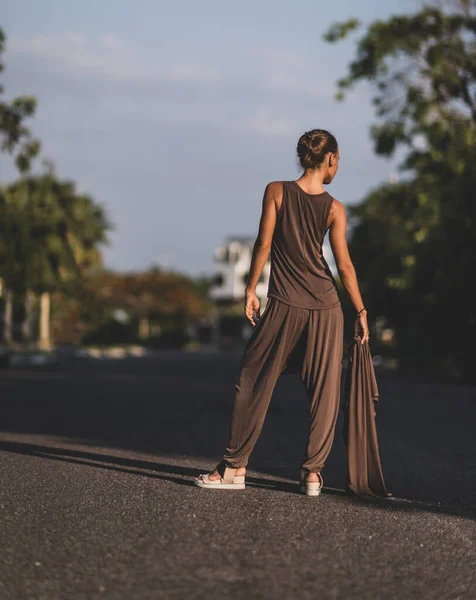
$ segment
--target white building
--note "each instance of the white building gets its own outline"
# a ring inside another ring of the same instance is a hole
[[[242,300],[245,295],[245,289],[248,279],[252,256],[253,246],[256,238],[246,236],[229,236],[226,240],[225,244],[216,249],[213,281],[210,291],[210,297],[217,302],[232,302]],[[256,291],[258,297],[266,302],[271,266],[270,253],[258,283]],[[323,246],[323,255],[335,276],[336,272],[335,262],[330,246],[326,241]]]
[[[328,238],[326,238],[323,245],[323,255],[331,270],[335,278],[339,277],[338,276],[337,270],[332,250],[327,239]]]
[[[213,282],[210,291],[211,298],[218,302],[229,302],[238,301],[244,298],[250,269],[253,249],[255,238],[247,236],[229,236],[224,245],[215,250],[215,261]],[[266,299],[271,265],[269,257],[264,267],[257,286],[256,293],[259,298]]]

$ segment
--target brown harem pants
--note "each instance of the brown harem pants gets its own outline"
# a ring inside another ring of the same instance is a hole
[[[320,472],[331,449],[340,405],[340,393],[343,350],[343,330],[344,320],[341,306],[325,309],[306,309],[285,304],[273,297],[269,297],[265,309],[246,344],[235,383],[235,393],[228,441],[225,454],[219,464],[219,472],[226,466],[233,468],[245,467],[261,431],[273,391],[279,377],[284,371],[297,373],[304,386],[310,407],[310,424],[308,441],[301,462],[301,477],[310,472]]]

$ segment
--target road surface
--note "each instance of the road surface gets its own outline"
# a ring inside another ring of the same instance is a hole
[[[306,440],[308,417],[305,393],[296,375],[279,378],[260,438],[250,459],[246,490],[234,491],[200,489],[192,484],[194,476],[215,467],[226,445],[239,352],[191,353],[163,351],[146,358],[115,360],[75,360],[59,366],[19,367],[1,373],[0,486],[0,596],[1,600],[182,599],[208,598],[337,599],[476,599],[476,453],[475,448],[476,388],[404,380],[377,370],[381,399],[377,411],[380,452],[387,488],[395,495],[391,500],[363,501],[344,495],[346,465],[339,418],[334,447],[323,472],[325,489],[319,498],[298,494],[299,461]]]

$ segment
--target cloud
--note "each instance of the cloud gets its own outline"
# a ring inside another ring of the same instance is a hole
[[[247,118],[243,122],[238,124],[239,129],[246,132],[268,137],[271,136],[283,136],[294,135],[296,130],[296,126],[291,120],[284,118],[272,113],[270,110],[262,110],[258,110],[258,111]]]
[[[204,64],[198,61],[178,60],[165,55],[159,58],[109,32],[94,36],[78,32],[64,32],[51,36],[39,35],[29,39],[11,37],[7,50],[10,55],[42,63],[54,72],[70,77],[92,78],[119,84],[134,83],[138,84],[175,83],[204,85],[218,83],[233,85],[237,82],[245,86],[251,83],[258,89],[309,97],[332,98],[335,90],[331,83],[315,85],[316,76],[310,80],[309,74],[317,68],[305,55],[293,51],[273,48],[257,48],[231,49],[214,58],[215,64]]]
[[[98,132],[106,133],[117,128],[138,127],[152,135],[165,125],[181,129],[189,127],[207,127],[244,136],[262,139],[295,136],[317,118],[322,122],[328,121],[334,113],[334,79],[324,73],[309,76],[319,69],[308,56],[290,49],[231,47],[212,57],[196,53],[191,56],[190,48],[178,53],[165,50],[161,53],[128,41],[113,32],[92,34],[70,31],[49,36],[41,35],[28,39],[10,38],[7,50],[14,86],[24,90],[24,79],[29,79],[29,89],[40,97],[40,109],[59,132],[75,133]],[[36,89],[31,87],[31,81],[35,82]]]
[[[78,32],[65,32],[54,36],[36,36],[30,39],[11,38],[8,48],[9,54],[46,63],[52,69],[59,70],[68,75],[99,78],[114,82],[157,82],[164,81],[191,82],[210,81],[215,79],[217,75],[213,68],[192,63],[161,63],[141,54],[140,50],[127,43],[111,32],[94,37]]]
[[[242,50],[243,55],[249,57],[254,60],[274,65],[279,64],[287,67],[296,68],[306,67],[308,64],[308,60],[304,54],[295,51],[277,48],[267,48],[249,47]]]
[[[270,88],[283,92],[309,97],[332,99],[335,93],[335,87],[332,82],[332,78],[323,78],[323,72],[318,78],[316,64],[303,54],[296,51],[273,48],[246,48],[242,50],[243,56],[254,61],[255,69],[259,69]],[[313,83],[319,79],[319,84]],[[310,73],[317,73],[311,77]]]
[[[40,73],[38,94],[40,98],[45,98],[47,109],[53,111],[58,127],[93,131],[104,132],[127,122],[147,125],[154,127],[171,123],[180,128],[196,125],[213,127],[243,135],[266,137],[288,135],[295,130],[286,97],[290,90],[299,89],[300,82],[294,79],[292,69],[307,64],[299,54],[266,49],[245,51],[231,49],[229,55],[216,58],[216,65],[182,60],[180,56],[173,61],[164,56],[158,62],[155,56],[109,32],[94,36],[78,32],[65,32],[52,36],[37,36],[30,39],[13,38],[7,47],[17,74],[28,69]]]

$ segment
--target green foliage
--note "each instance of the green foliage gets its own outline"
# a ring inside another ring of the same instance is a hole
[[[407,150],[400,169],[408,174],[402,183],[379,186],[360,205],[349,208],[356,223],[350,247],[366,302],[374,315],[383,315],[396,328],[402,362],[425,368],[444,368],[447,364],[466,381],[475,381],[474,361],[476,357],[476,302],[469,285],[476,271],[476,203],[474,199],[476,147],[476,20],[473,2],[463,2],[455,9],[446,11],[427,5],[413,15],[392,16],[389,20],[373,22],[358,43],[356,57],[349,67],[349,74],[337,84],[341,95],[361,80],[372,82],[375,90],[373,100],[378,121],[371,130],[377,154],[391,156],[399,146]],[[331,28],[326,38],[331,42],[344,38],[351,29],[343,25]]]
[[[130,273],[120,273],[109,271],[102,271],[88,278],[77,292],[74,298],[68,298],[70,314],[65,313],[59,330],[68,331],[67,322],[73,317],[76,329],[80,334],[76,340],[85,343],[135,342],[156,347],[171,346],[182,346],[188,339],[187,327],[209,314],[210,303],[209,299],[201,296],[202,279],[195,280],[186,275],[154,268],[146,272]],[[140,320],[146,321],[151,328],[142,337],[140,333]],[[117,323],[118,312],[126,316],[125,323]]]
[[[99,260],[98,245],[107,242],[106,233],[110,226],[106,218],[103,208],[86,195],[77,194],[73,182],[57,180],[54,175],[47,173],[41,176],[25,178],[11,184],[0,190],[0,276],[8,289],[21,293],[28,289],[40,292],[64,289],[84,274]]]
[[[337,23],[331,26],[331,28],[324,35],[324,39],[329,42],[335,42],[344,39],[349,33],[353,31],[359,27],[359,22],[356,18],[352,18],[342,23]]]
[[[460,115],[476,120],[475,84],[476,68],[476,18],[469,9],[449,14],[428,5],[416,14],[392,17],[387,21],[377,21],[371,24],[363,37],[358,41],[356,59],[350,64],[348,74],[338,82],[339,97],[361,80],[368,80],[375,84],[376,93],[372,100],[377,109],[377,115],[385,121],[372,130],[377,153],[391,155],[398,144],[404,143],[412,146],[418,134],[425,134],[434,121]],[[331,43],[344,39],[354,27],[355,19],[334,25],[324,37]]]
[[[11,153],[22,176],[19,180],[0,189],[0,280],[3,289],[12,293],[17,306],[26,298],[46,292],[55,294],[55,306],[56,318],[65,312],[71,314],[71,310],[65,310],[66,298],[70,299],[79,293],[84,283],[85,276],[101,265],[100,245],[107,243],[107,231],[111,228],[102,206],[87,195],[77,193],[74,182],[57,180],[51,161],[44,161],[45,173],[40,176],[28,176],[33,158],[40,152],[40,144],[25,126],[25,121],[34,115],[36,108],[36,99],[30,96],[20,96],[8,102],[0,97],[0,151]],[[0,73],[4,70],[2,55],[5,49],[5,35],[0,28]],[[81,329],[71,322],[69,338],[81,335]],[[76,317],[80,312],[80,307],[75,305]],[[5,91],[0,85],[0,95]],[[77,317],[69,320],[78,322]]]
[[[32,137],[29,129],[25,127],[24,122],[35,113],[37,103],[35,98],[31,96],[23,96],[15,98],[11,102],[7,102],[1,98],[4,92],[4,88],[0,85],[0,150],[15,155],[15,162],[18,169],[22,174],[29,171],[33,159],[38,155],[40,148],[40,142]],[[5,50],[6,40],[3,30],[0,27],[0,74],[4,69],[4,65],[2,61],[2,55]]]

